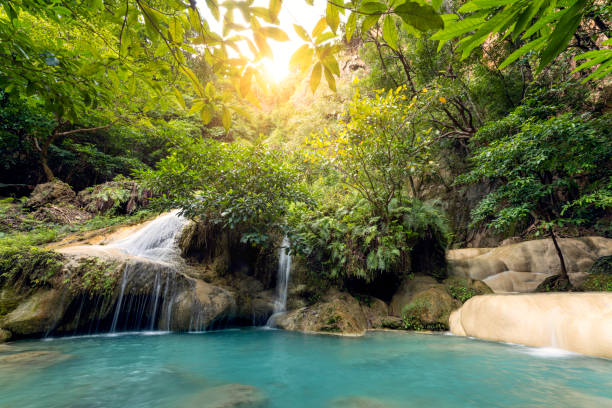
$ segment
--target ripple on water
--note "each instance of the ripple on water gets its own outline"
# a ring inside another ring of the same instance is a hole
[[[275,330],[233,330],[194,334],[146,333],[54,339],[50,341],[26,341],[13,343],[15,352],[0,352],[0,357],[22,353],[39,353],[40,360],[48,359],[54,363],[36,366],[23,357],[22,364],[0,364],[0,406],[27,408],[80,407],[129,408],[192,406],[208,407],[214,402],[226,406],[256,406],[266,400],[269,408],[352,407],[358,408],[455,407],[612,407],[612,361],[546,349],[539,349],[439,335],[424,336],[404,333],[371,333],[360,339],[313,336]],[[245,401],[238,405],[231,405],[231,401]]]

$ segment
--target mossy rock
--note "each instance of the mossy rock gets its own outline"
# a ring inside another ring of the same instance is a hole
[[[367,321],[361,306],[357,300],[349,294],[332,289],[324,296],[322,300],[313,305],[292,311],[283,316],[279,316],[275,322],[278,327],[288,330],[310,332],[314,332],[344,335],[363,335],[367,328]]]
[[[608,291],[612,292],[612,274],[606,273],[592,273],[594,274],[589,274],[577,289],[584,291]]]
[[[588,271],[588,273],[593,274],[605,274],[612,275],[612,255],[608,255],[610,256],[605,256],[601,257],[596,260]]]
[[[537,286],[535,292],[566,292],[572,290],[573,288],[569,278],[564,278],[560,275],[554,275],[546,278],[541,284]]]
[[[450,277],[443,282],[449,294],[455,299],[463,303],[464,303],[472,297],[479,295],[492,294],[493,292],[491,288],[481,281],[462,277]]]
[[[411,330],[448,330],[448,320],[451,312],[460,306],[460,302],[452,298],[450,294],[446,291],[444,287],[432,287],[416,294],[408,304],[402,309],[402,316],[405,328]]]
[[[59,180],[54,180],[48,183],[38,184],[26,202],[25,206],[29,208],[39,208],[49,204],[74,204],[76,200],[76,194],[69,185]]]

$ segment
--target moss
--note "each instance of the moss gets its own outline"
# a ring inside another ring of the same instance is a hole
[[[596,260],[591,267],[588,272],[591,274],[612,274],[612,255],[608,256],[601,257]]]
[[[104,261],[97,258],[86,258],[80,260],[76,267],[68,271],[63,282],[75,293],[88,293],[90,296],[97,295],[111,296],[118,283],[120,278],[119,269],[116,264]]]
[[[612,274],[602,273],[597,274],[590,274],[581,285],[580,288],[585,291],[612,291]]]
[[[474,296],[478,294],[476,290],[462,285],[449,285],[447,289],[450,295],[455,299],[463,303],[464,303],[468,300]]]
[[[334,332],[334,333],[343,331],[342,330],[340,326],[342,322],[343,318],[338,314],[333,314],[325,321],[325,325],[320,328],[320,331],[327,332]]]
[[[55,252],[35,247],[26,247],[21,249],[9,248],[0,248],[0,286],[7,282],[17,286],[21,285],[30,287],[49,286],[52,278],[58,275],[62,268],[63,260],[63,256]]]

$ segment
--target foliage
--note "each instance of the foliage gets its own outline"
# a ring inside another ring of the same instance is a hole
[[[0,247],[0,283],[8,282],[17,287],[21,285],[32,287],[49,285],[51,279],[61,271],[63,257],[59,254],[53,251],[32,247],[8,248]]]
[[[489,1],[472,0],[464,4],[458,11],[470,15],[460,19],[456,16],[449,16],[446,26],[430,38],[444,42],[454,38],[463,37],[456,50],[465,58],[477,47],[494,35],[504,38],[511,36],[520,46],[501,63],[500,69],[533,52],[539,53],[539,72],[567,48],[570,40],[574,37],[582,22],[590,19],[593,24],[604,28],[604,34],[609,35],[609,28],[605,22],[610,13],[610,6],[586,0],[570,0],[562,2],[541,0],[533,1],[518,0],[514,1],[499,0]],[[600,64],[598,68],[584,80],[595,78],[599,79],[612,72],[612,52],[608,49],[599,49],[586,52],[576,57],[577,60],[589,60],[575,69],[575,72]],[[608,40],[602,45],[611,45],[612,41]]]
[[[387,92],[383,90],[376,91],[373,97],[361,97],[358,89],[355,93],[353,100],[348,106],[346,114],[350,119],[347,123],[340,121],[338,130],[331,133],[326,130],[324,134],[316,136],[309,142],[318,154],[312,154],[311,160],[317,160],[335,169],[341,175],[341,182],[367,200],[377,216],[381,217],[388,223],[391,202],[401,203],[407,195],[405,185],[410,182],[413,197],[417,195],[414,186],[414,177],[422,176],[433,171],[435,164],[431,159],[430,148],[435,138],[430,129],[423,129],[419,127],[418,119],[421,112],[415,108],[417,97],[407,102],[403,86]],[[425,88],[423,92],[425,99],[427,92]]]
[[[579,289],[586,291],[605,291],[612,292],[612,274],[589,274],[581,284]]]
[[[68,270],[64,278],[64,284],[68,285],[73,292],[87,292],[90,296],[97,295],[111,296],[120,278],[119,268],[114,264],[95,258],[85,258],[80,260],[76,267]]]
[[[490,123],[481,129],[474,141],[476,149],[472,157],[473,169],[459,180],[465,183],[473,183],[484,178],[496,180],[496,189],[484,198],[473,212],[473,223],[486,222],[497,230],[504,231],[512,230],[518,222],[530,219],[542,226],[573,224],[578,225],[591,225],[600,213],[609,207],[611,191],[610,184],[612,173],[609,159],[612,155],[611,147],[609,142],[612,117],[608,114],[595,118],[568,113],[552,116],[558,111],[557,107],[537,104],[537,100],[529,100],[502,120]]]
[[[356,278],[370,281],[382,274],[402,275],[410,270],[410,250],[425,235],[431,233],[438,238],[441,246],[445,246],[447,229],[445,222],[439,211],[433,207],[414,199],[400,207],[395,201],[391,203],[389,224],[385,223],[366,200],[355,197],[348,197],[343,205],[336,203],[329,203],[316,209],[311,209],[303,205],[292,206],[288,219],[293,250],[305,257],[312,270],[316,271],[324,278],[333,281],[341,281],[345,278]]]
[[[264,243],[267,239],[267,231],[273,229],[283,218],[290,202],[308,202],[308,196],[300,185],[298,172],[283,156],[281,152],[272,150],[263,146],[251,147],[239,144],[229,144],[208,139],[195,143],[188,143],[178,148],[172,149],[169,156],[158,163],[158,170],[138,173],[145,185],[164,195],[157,203],[166,208],[181,208],[188,217],[199,217],[204,221],[231,229],[241,229],[243,241]]]

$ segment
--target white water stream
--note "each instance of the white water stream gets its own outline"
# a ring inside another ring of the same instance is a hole
[[[279,252],[279,262],[277,276],[276,293],[276,297],[274,305],[273,314],[269,319],[266,326],[274,327],[275,320],[278,315],[286,312],[289,277],[290,277],[291,261],[291,257],[289,253],[290,243],[288,237],[284,237]]]
[[[169,277],[176,274],[175,265],[180,259],[177,239],[187,221],[185,217],[178,215],[178,209],[159,217],[143,228],[124,239],[110,244],[107,246],[117,248],[132,256],[150,259],[155,265],[167,267],[165,281],[162,276],[160,268],[155,268],[155,277],[151,295],[138,300],[134,306],[131,301],[127,306],[124,300],[126,288],[136,269],[151,266],[147,263],[131,262],[127,263],[124,269],[118,298],[116,304],[110,331],[114,333],[119,329],[118,324],[122,317],[125,326],[131,321],[140,329],[146,321],[149,330],[153,330],[158,323],[158,316],[165,311],[166,330],[170,330],[170,325],[174,300],[174,280]],[[162,286],[164,286],[163,298],[161,295]],[[149,319],[143,322],[143,318]]]

